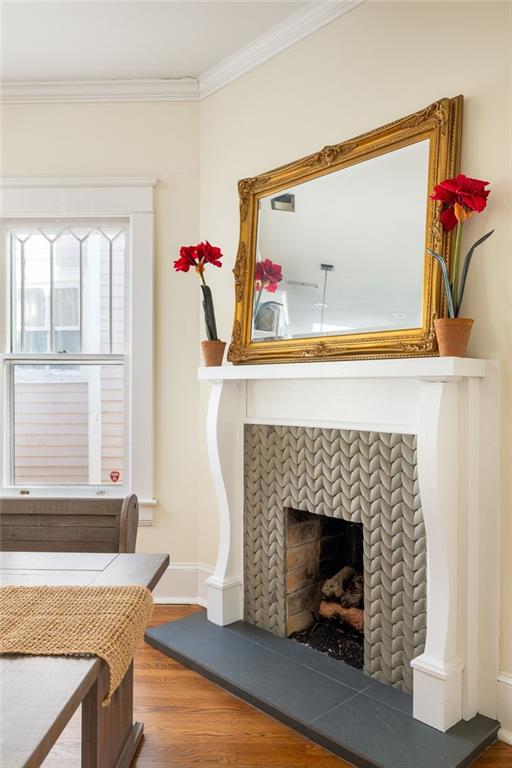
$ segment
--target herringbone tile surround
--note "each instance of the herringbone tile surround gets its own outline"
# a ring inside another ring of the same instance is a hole
[[[244,551],[245,617],[247,621],[278,634],[285,635],[285,511],[288,507],[363,524],[365,584],[365,672],[378,679],[410,692],[412,688],[411,659],[423,652],[426,632],[426,540],[417,479],[416,436],[396,434],[282,426],[245,425]]]

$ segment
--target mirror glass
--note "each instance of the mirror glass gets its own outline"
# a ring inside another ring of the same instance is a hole
[[[316,178],[259,199],[252,330],[252,340],[298,338],[350,334],[417,328],[421,326],[429,163],[429,140],[423,140],[371,159]]]

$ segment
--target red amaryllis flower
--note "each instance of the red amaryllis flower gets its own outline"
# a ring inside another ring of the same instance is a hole
[[[445,230],[451,231],[459,222],[463,222],[475,213],[479,213],[485,209],[490,190],[484,189],[490,182],[467,177],[462,173],[454,178],[446,180],[435,186],[434,191],[430,198],[444,203],[440,216],[440,220]]]
[[[209,263],[219,267],[223,266],[221,262],[222,254],[220,248],[213,246],[207,241],[193,246],[184,246],[180,248],[180,258],[174,261],[174,268],[178,271],[188,272],[191,267],[194,267],[196,271],[201,275],[204,271],[204,266]]]
[[[205,265],[210,264],[219,267],[223,266],[221,260],[222,254],[220,248],[213,246],[207,241],[191,246],[184,246],[180,248],[180,255],[178,259],[174,261],[174,268],[178,271],[188,272],[193,266],[201,281],[201,288],[203,296],[203,306],[207,336],[208,340],[212,340],[218,341],[216,322],[212,295],[210,287],[206,283],[204,275]]]
[[[269,259],[265,259],[256,263],[255,270],[255,290],[259,292],[265,289],[269,292],[273,293],[277,290],[278,284],[283,280],[281,265],[274,263]]]

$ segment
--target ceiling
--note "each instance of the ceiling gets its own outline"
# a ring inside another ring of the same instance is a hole
[[[1,8],[1,80],[13,83],[55,81],[198,77],[307,6],[306,2],[69,2],[3,2]]]

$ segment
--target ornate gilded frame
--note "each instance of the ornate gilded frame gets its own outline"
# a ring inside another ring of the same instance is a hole
[[[438,354],[433,320],[444,315],[445,309],[439,267],[429,255],[425,254],[422,319],[421,328],[310,338],[251,341],[252,324],[253,280],[257,232],[258,202],[259,198],[427,138],[430,140],[429,165],[429,190],[442,180],[457,174],[459,165],[463,96],[444,98],[411,115],[367,133],[336,145],[327,146],[318,152],[264,174],[238,181],[240,204],[240,242],[234,271],[236,304],[232,339],[227,359],[236,364],[282,362],[302,362],[310,360],[327,360],[429,356]],[[429,199],[427,206],[425,246],[442,254],[451,268],[452,237],[438,223],[438,203]]]

